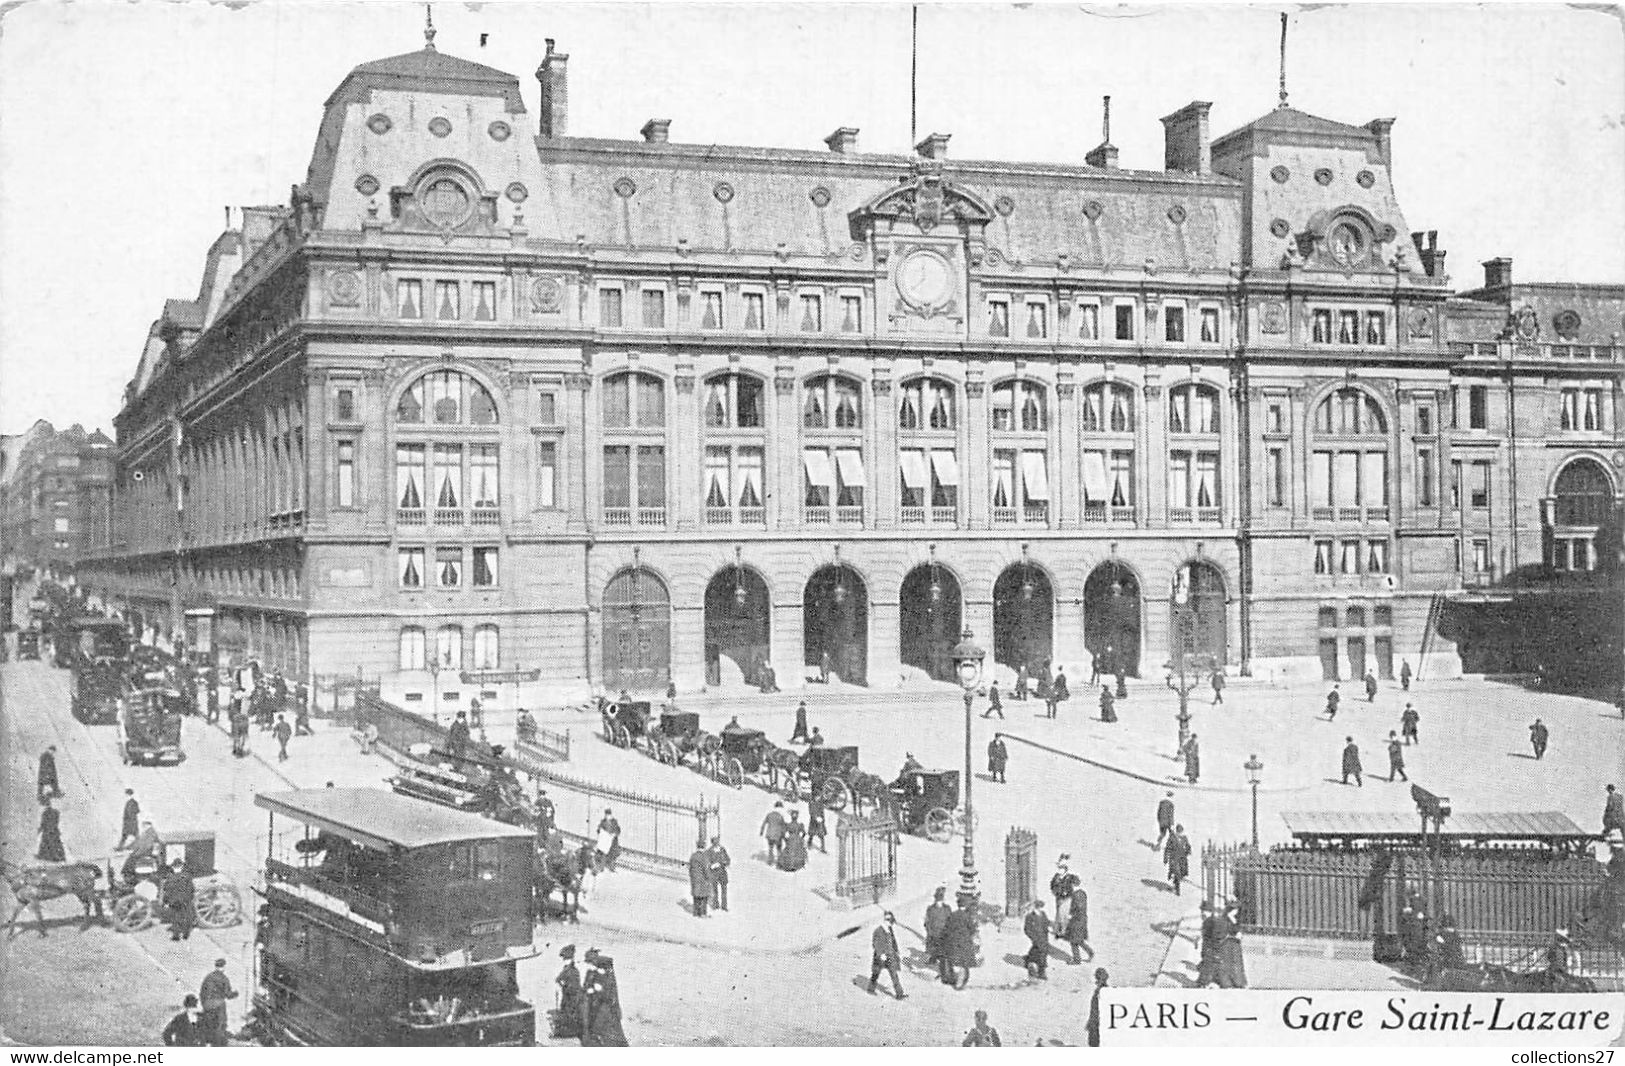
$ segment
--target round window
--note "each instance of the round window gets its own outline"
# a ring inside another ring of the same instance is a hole
[[[420,194],[420,204],[425,217],[433,224],[446,228],[455,227],[466,220],[471,211],[472,203],[470,196],[461,184],[451,178],[440,178],[429,183]]]

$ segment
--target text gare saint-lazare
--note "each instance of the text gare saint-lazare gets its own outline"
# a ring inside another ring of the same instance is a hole
[[[1405,996],[1393,996],[1376,1018],[1378,1030],[1437,1031],[1565,1032],[1608,1031],[1613,1019],[1607,1010],[1561,1010],[1519,1009],[1509,1004],[1506,997],[1497,996],[1489,1012],[1478,1010],[1470,1002],[1457,1009],[1445,1009],[1437,1004],[1413,1008]],[[1206,1002],[1111,1005],[1108,1012],[1108,1029],[1203,1029],[1214,1023],[1213,1009]],[[1367,1011],[1360,1009],[1316,1010],[1312,996],[1303,995],[1290,998],[1282,1009],[1282,1021],[1287,1029],[1326,1032],[1368,1029]]]

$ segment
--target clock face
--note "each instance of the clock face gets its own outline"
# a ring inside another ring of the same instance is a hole
[[[934,308],[947,303],[952,297],[953,278],[951,266],[940,255],[930,251],[916,250],[904,258],[897,268],[896,282],[900,293],[905,299],[921,307]]]

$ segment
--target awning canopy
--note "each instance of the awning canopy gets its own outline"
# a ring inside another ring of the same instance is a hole
[[[1107,478],[1106,457],[1104,452],[1093,452],[1085,451],[1082,456],[1082,476],[1086,497],[1090,503],[1104,503],[1109,499],[1109,483]]]
[[[931,461],[939,483],[945,486],[959,486],[959,471],[955,453],[950,450],[932,450],[931,455]]]
[[[846,487],[864,487],[866,483],[861,452],[855,449],[839,449],[836,453],[836,458],[842,482]]]
[[[911,489],[924,490],[929,488],[927,471],[924,452],[919,450],[905,450],[900,453],[900,463],[901,475],[904,486]]]
[[[1520,841],[1559,844],[1595,839],[1595,834],[1584,831],[1564,813],[1548,812],[1458,812],[1445,819],[1441,837],[1459,841]],[[1421,817],[1414,812],[1309,811],[1284,813],[1282,817],[1293,837],[1300,840],[1357,840],[1374,843],[1418,843],[1421,837]]]
[[[1047,501],[1049,496],[1048,490],[1046,458],[1045,453],[1036,451],[1022,452],[1022,467],[1025,495],[1028,501]]]
[[[834,474],[828,452],[820,449],[804,449],[804,463],[807,479],[810,485],[827,489],[834,487]]]

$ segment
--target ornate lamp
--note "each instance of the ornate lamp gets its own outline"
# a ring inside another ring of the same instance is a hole
[[[952,649],[951,656],[962,689],[965,715],[964,732],[964,791],[965,813],[964,845],[957,898],[960,907],[976,914],[980,903],[978,874],[975,866],[972,751],[972,710],[975,693],[982,680],[985,651],[974,642],[972,631],[967,625],[962,632],[960,642]]]
[[[1248,782],[1251,787],[1252,799],[1252,810],[1251,835],[1252,847],[1256,850],[1259,846],[1258,823],[1258,789],[1261,782],[1264,765],[1258,758],[1256,754],[1252,754],[1244,766]]]

